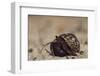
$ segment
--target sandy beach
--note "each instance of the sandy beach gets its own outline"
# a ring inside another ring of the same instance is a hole
[[[29,30],[28,35],[28,60],[30,61],[34,60],[32,61],[39,60],[51,60],[66,59],[79,59],[88,58],[88,18],[86,17],[79,17],[57,16],[41,16],[31,15],[29,16],[28,17],[28,32]],[[41,53],[41,50],[44,46],[46,44],[53,41],[55,38],[55,36],[59,36],[61,34],[66,33],[72,33],[76,36],[80,43],[80,51],[82,51],[81,53],[76,56],[59,57],[53,56],[49,54],[46,50],[46,49],[50,52],[51,52],[50,47],[50,45],[46,46],[42,51]]]

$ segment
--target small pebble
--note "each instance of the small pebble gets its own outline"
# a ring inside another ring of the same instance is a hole
[[[66,55],[66,59],[69,59],[68,55],[67,57]]]
[[[33,60],[36,60],[38,58],[34,57]]]
[[[84,51],[80,51],[80,54],[83,55],[84,53]]]
[[[89,43],[86,41],[83,43],[86,45]]]
[[[72,59],[75,59],[75,57],[72,57]]]
[[[33,50],[31,47],[28,51],[28,52],[32,52]]]

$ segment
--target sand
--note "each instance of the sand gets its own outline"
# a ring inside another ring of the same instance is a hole
[[[29,30],[28,34],[28,60],[34,60],[32,61],[39,60],[52,60],[67,59],[79,59],[88,58],[88,27],[87,29],[88,25],[87,26],[88,22],[88,21],[87,17],[71,17],[65,16],[67,17],[57,16],[31,16],[31,15],[27,18],[29,18],[28,30]],[[80,51],[84,51],[82,53],[77,55],[78,56],[73,56],[59,57],[53,56],[49,54],[46,50],[49,50],[47,51],[51,52],[50,47],[50,45],[46,46],[42,51],[41,53],[41,50],[44,46],[46,44],[53,41],[55,38],[55,36],[59,36],[59,35],[64,33],[73,33],[78,39],[80,43]],[[29,51],[31,48],[32,50],[33,51]]]

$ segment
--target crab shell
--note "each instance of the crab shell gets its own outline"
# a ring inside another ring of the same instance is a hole
[[[61,34],[60,36],[56,37],[56,38],[52,43],[51,41],[50,47],[51,51],[54,56],[64,57],[65,56],[77,56],[77,54],[75,54],[80,52],[80,44],[77,38],[74,34],[70,33],[66,33],[68,34]]]

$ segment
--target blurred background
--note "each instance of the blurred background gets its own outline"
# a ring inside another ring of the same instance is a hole
[[[88,56],[88,44],[87,46],[88,42],[88,18],[86,17],[77,17],[73,16],[75,17],[67,16],[50,16],[34,15],[29,15],[28,18],[28,60],[43,60],[58,59],[66,59],[66,57],[54,57],[50,55],[49,56],[49,52],[48,54],[44,48],[42,52],[40,52],[43,46],[49,42],[52,42],[55,38],[55,36],[59,36],[61,34],[66,33],[64,34],[71,33],[75,34],[78,39],[80,43],[80,51],[84,51],[84,53],[83,54],[76,57],[75,56],[75,60],[77,58],[87,58]],[[50,47],[49,44],[46,48],[50,51]],[[69,57],[69,59],[72,59],[72,57]]]

